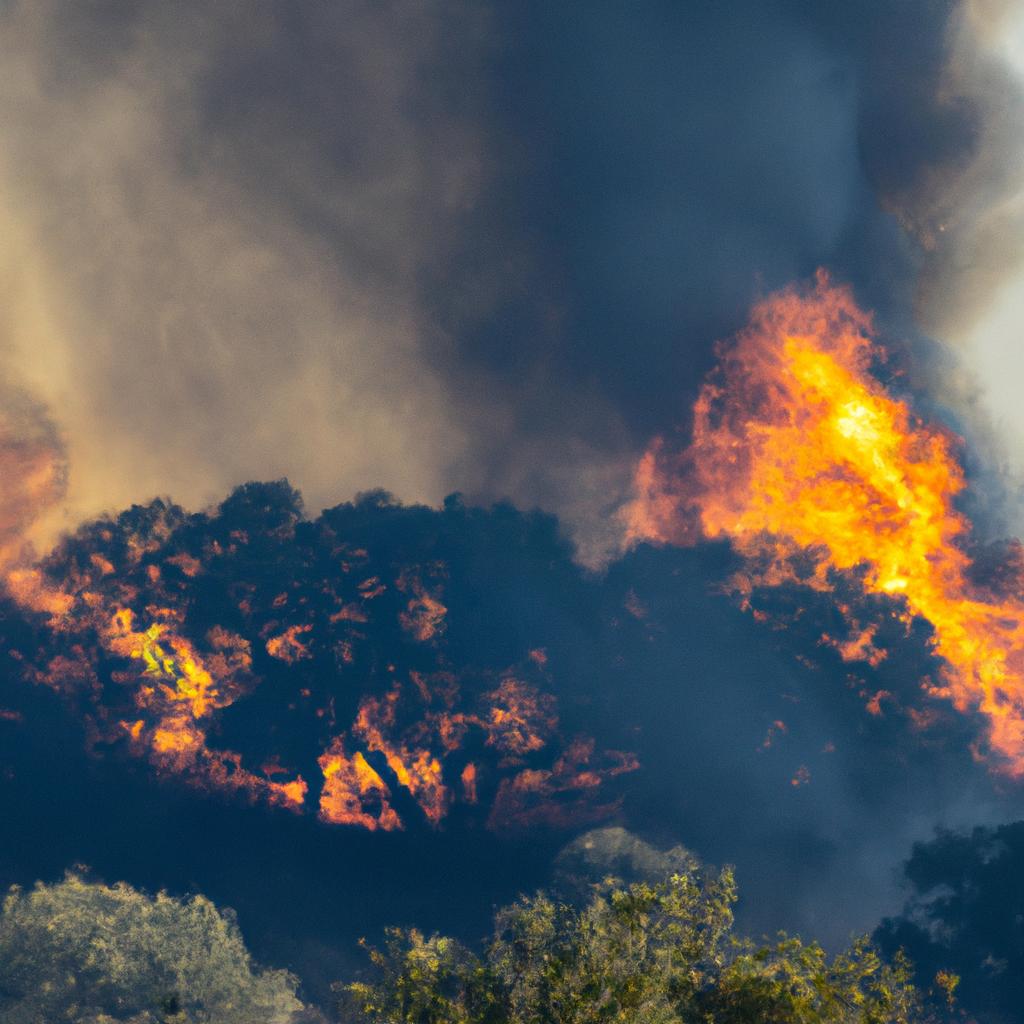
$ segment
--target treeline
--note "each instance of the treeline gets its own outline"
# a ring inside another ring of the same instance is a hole
[[[956,977],[941,971],[926,991],[914,986],[910,964],[899,954],[886,961],[865,938],[834,957],[815,944],[784,936],[769,945],[756,945],[732,934],[735,883],[729,870],[707,873],[692,864],[658,881],[624,881],[608,878],[591,886],[588,898],[572,900],[540,892],[497,911],[492,937],[477,952],[452,939],[408,929],[390,929],[382,948],[368,947],[370,979],[337,984],[335,1005],[319,1008],[302,1002],[298,977],[284,970],[259,970],[246,949],[235,918],[200,895],[178,900],[163,893],[151,897],[124,884],[99,885],[72,874],[59,883],[9,891],[0,918],[0,1024],[294,1024],[335,1020],[353,1024],[915,1024],[962,1019],[955,1002]]]

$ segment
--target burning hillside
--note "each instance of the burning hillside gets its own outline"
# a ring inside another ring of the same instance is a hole
[[[631,754],[599,750],[593,738],[564,733],[543,650],[524,649],[514,664],[474,666],[456,659],[447,648],[446,565],[433,557],[411,562],[395,551],[376,551],[346,539],[341,509],[304,521],[298,495],[284,484],[241,487],[214,515],[191,515],[160,501],[84,527],[39,565],[9,570],[5,656],[24,680],[56,691],[85,718],[94,751],[122,751],[148,760],[156,770],[208,790],[231,793],[319,816],[325,823],[391,831],[420,824],[439,826],[455,806],[498,831],[542,823],[558,826],[601,820],[619,806],[609,782],[637,767]]]

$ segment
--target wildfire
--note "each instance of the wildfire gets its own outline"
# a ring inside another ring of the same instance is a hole
[[[411,748],[400,741],[396,742],[387,735],[395,729],[397,705],[401,697],[401,688],[395,688],[382,699],[368,697],[362,702],[352,732],[366,744],[367,749],[384,755],[387,764],[397,780],[417,801],[432,824],[438,824],[447,811],[448,795],[444,782],[441,760],[430,749],[420,746]]]
[[[618,809],[618,802],[599,804],[591,800],[592,793],[608,779],[638,769],[634,756],[611,750],[597,755],[593,739],[581,737],[568,742],[549,769],[528,765],[529,757],[545,751],[556,740],[558,723],[554,698],[509,675],[496,688],[480,695],[475,710],[465,711],[458,682],[446,674],[429,679],[415,673],[412,687],[394,686],[384,697],[364,697],[348,737],[337,736],[319,761],[325,780],[320,803],[320,817],[327,822],[357,824],[372,830],[392,831],[405,826],[392,804],[393,792],[382,771],[413,798],[428,823],[437,826],[457,799],[470,806],[478,804],[482,768],[472,761],[463,763],[466,742],[471,733],[500,755],[498,785],[488,823],[497,830],[519,829],[540,823],[559,827],[602,819]],[[372,766],[363,753],[380,755],[380,770]],[[363,747],[350,756],[347,745]]]
[[[86,716],[91,743],[122,748],[196,787],[262,800],[298,812],[315,811],[324,822],[391,832],[421,821],[437,828],[455,803],[474,808],[494,828],[514,828],[530,819],[555,823],[609,814],[615,805],[591,799],[602,782],[635,767],[629,756],[595,750],[558,734],[557,700],[524,676],[544,680],[547,661],[529,650],[520,666],[501,671],[451,666],[445,646],[449,610],[442,600],[446,567],[436,559],[423,565],[399,566],[339,540],[335,525],[318,520],[297,531],[297,500],[279,488],[253,486],[254,514],[190,516],[161,502],[85,526],[40,564],[0,567],[6,595],[36,631],[28,649],[7,651],[28,680],[52,688]],[[227,721],[247,753],[217,744]],[[323,781],[311,800],[307,780],[320,774]]]
[[[971,562],[964,549],[971,525],[953,505],[965,482],[953,434],[915,418],[905,402],[889,395],[871,372],[886,356],[873,337],[871,316],[859,309],[848,289],[833,286],[821,271],[812,290],[789,289],[758,304],[733,344],[720,350],[720,364],[705,383],[695,404],[692,443],[679,453],[658,438],[636,469],[636,499],[625,512],[631,539],[690,544],[700,538],[728,539],[748,564],[736,583],[747,596],[754,587],[794,582],[830,591],[838,574],[853,574],[865,592],[900,600],[906,618],[921,617],[932,626],[931,646],[945,664],[941,684],[928,687],[933,694],[950,698],[959,711],[979,711],[987,718],[990,747],[999,765],[1014,776],[1024,775],[1024,601],[1018,593],[994,595],[971,583]],[[881,660],[872,629],[855,624],[855,640],[838,648],[844,657]]]

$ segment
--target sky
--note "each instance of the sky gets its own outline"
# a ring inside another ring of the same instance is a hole
[[[196,889],[235,908],[256,954],[296,970],[317,994],[346,968],[359,936],[394,921],[480,934],[493,904],[549,879],[557,851],[590,827],[619,825],[656,844],[736,866],[747,930],[795,929],[836,945],[858,930],[904,935],[938,881],[918,866],[969,858],[955,842],[928,848],[936,829],[989,829],[1018,858],[1013,822],[1024,816],[1020,555],[1011,538],[1024,535],[1020,326],[1024,308],[1024,7],[1016,0],[867,0],[832,6],[795,0],[577,5],[476,0],[315,3],[0,2],[0,467],[0,552],[3,568],[0,803],[13,827],[0,853],[0,883],[55,877],[74,863],[151,888]],[[825,389],[799,391],[782,370],[779,325],[817,336],[847,390],[904,438],[853,467],[864,424],[855,417],[827,466],[810,450]],[[916,521],[871,473],[890,455],[929,505]],[[836,477],[849,487],[840,501],[809,484]],[[982,970],[981,939],[957,952]]]

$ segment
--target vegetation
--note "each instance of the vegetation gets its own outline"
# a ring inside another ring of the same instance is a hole
[[[583,906],[557,902],[542,894],[519,901],[497,913],[493,938],[481,957],[450,938],[427,937],[415,930],[391,929],[384,949],[369,951],[377,972],[376,980],[339,987],[342,1019],[380,1024],[906,1024],[951,1018],[955,978],[944,974],[936,983],[945,1005],[929,1012],[912,982],[910,965],[899,955],[887,964],[865,938],[837,957],[829,957],[819,945],[783,936],[774,944],[759,947],[731,936],[735,884],[729,870],[705,880],[695,873],[674,874],[661,883],[637,882],[624,886],[609,878]]]
[[[297,979],[285,971],[255,971],[234,919],[201,895],[180,901],[162,893],[152,898],[124,884],[110,886],[91,884],[72,874],[56,885],[39,884],[28,893],[14,887],[4,900],[0,923],[0,1024],[292,1024],[304,1008],[296,994]]]
[[[390,929],[383,949],[370,949],[374,980],[338,985],[338,1015],[347,1024],[922,1024],[955,1019],[956,976],[940,971],[927,1000],[913,987],[910,966],[899,954],[887,963],[865,938],[833,958],[816,944],[784,936],[764,947],[732,936],[735,884],[729,870],[707,875],[692,856],[671,850],[666,856],[675,866],[661,881],[605,879],[583,897],[536,894],[497,911],[492,937],[478,954],[455,940],[408,929]],[[182,901],[161,893],[152,898],[123,883],[113,886],[89,883],[73,873],[57,884],[10,890],[0,915],[0,1024],[295,1024],[325,1019],[297,998],[297,979],[286,971],[255,969],[233,917],[199,895]],[[608,831],[586,845],[587,856],[611,856],[633,873],[650,868],[649,850]]]

